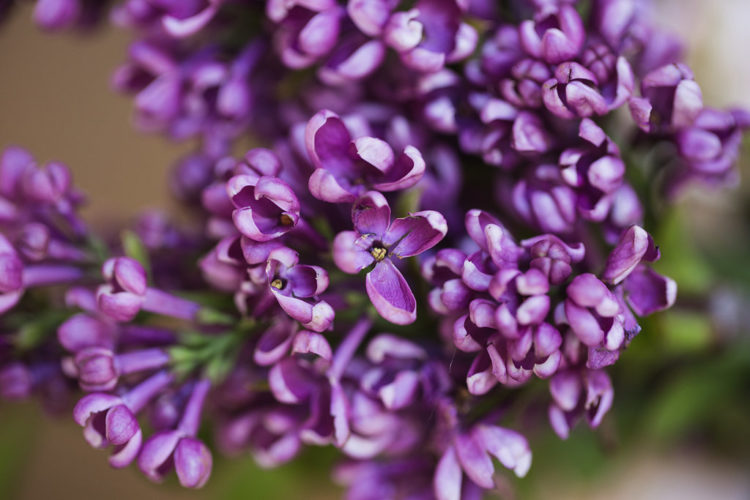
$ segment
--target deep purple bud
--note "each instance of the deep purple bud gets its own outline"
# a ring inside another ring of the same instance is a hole
[[[567,299],[564,304],[566,318],[569,325],[578,338],[585,344],[589,346],[597,346],[608,336],[614,334],[615,337],[622,337],[622,324],[615,318],[620,312],[620,305],[610,290],[592,274],[586,273],[575,277],[567,289]],[[619,336],[615,332],[619,330]]]
[[[96,317],[85,313],[80,313],[71,317],[58,327],[58,339],[61,345],[69,351],[75,353],[89,347],[101,347],[111,349],[114,345],[116,331],[114,325],[101,318]]]
[[[630,102],[630,109],[634,119],[640,128],[647,132],[662,132],[682,129],[692,124],[695,118],[703,107],[702,94],[699,86],[693,79],[693,72],[683,64],[670,64],[654,70],[644,77],[641,83],[641,91],[642,97],[632,98]]]
[[[25,196],[34,201],[52,203],[56,202],[65,196],[70,188],[71,184],[71,174],[69,169],[64,164],[53,162],[41,167],[29,168],[24,171],[24,175],[22,179],[22,184]]]
[[[726,176],[734,166],[739,155],[739,149],[742,139],[742,132],[750,126],[750,116],[746,111],[735,110],[729,112],[705,108],[699,112],[691,126],[679,131],[676,140],[681,155],[686,161],[688,166],[695,174],[706,178]]]
[[[582,48],[586,35],[583,23],[574,7],[567,5],[563,5],[556,9],[549,9],[538,14],[533,21],[529,20],[523,21],[519,27],[521,45],[526,52],[536,58],[541,59],[550,64],[555,64],[575,58]]]
[[[134,259],[127,257],[109,258],[103,265],[102,272],[108,283],[100,286],[97,292],[97,300],[100,310],[105,314],[119,321],[131,321],[139,311],[143,303],[147,288],[146,276],[145,271],[140,263]]]
[[[212,468],[212,456],[209,450],[203,442],[195,438],[187,437],[180,440],[174,451],[174,464],[177,476],[181,485],[188,488],[200,488],[205,485],[210,476]]]
[[[0,158],[0,195],[9,199],[13,199],[21,194],[20,183],[27,168],[33,168],[34,160],[31,154],[27,151],[18,147],[7,147],[3,152]]]
[[[81,387],[85,390],[90,391],[105,391],[113,389],[116,385],[119,377],[119,372],[116,366],[114,353],[109,349],[98,347],[90,347],[80,351],[76,354],[74,359]]]
[[[541,235],[521,242],[522,246],[527,249],[531,258],[530,267],[538,269],[547,276],[551,284],[558,285],[564,282],[570,275],[572,271],[572,265],[581,261],[585,255],[585,248],[583,244],[568,245],[554,235]]]
[[[653,262],[660,257],[659,250],[655,245],[651,235],[639,226],[631,226],[622,236],[618,244],[611,252],[607,261],[606,266],[602,274],[603,279],[615,285],[623,281],[641,261]]]
[[[24,266],[13,247],[3,234],[0,234],[0,314],[1,314],[12,308],[20,299],[23,292],[23,276]]]
[[[609,110],[608,104],[597,88],[599,84],[597,77],[590,71],[580,64],[575,62],[566,62],[559,65],[555,71],[555,77],[544,83],[542,90],[543,102],[549,111],[562,118],[569,119],[606,114]]]

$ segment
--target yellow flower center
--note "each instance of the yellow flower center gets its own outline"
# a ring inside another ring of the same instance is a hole
[[[375,246],[371,248],[370,252],[376,262],[380,262],[381,261],[385,258],[387,254],[387,250],[384,248],[379,246]]]

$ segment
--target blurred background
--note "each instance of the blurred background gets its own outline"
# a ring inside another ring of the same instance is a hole
[[[732,190],[689,190],[652,230],[664,256],[658,270],[676,279],[681,289],[676,308],[647,321],[641,334],[613,369],[616,394],[614,406],[597,433],[579,427],[567,442],[559,441],[549,430],[530,435],[535,462],[527,478],[513,482],[518,499],[750,499],[750,207],[750,182]],[[60,160],[72,167],[78,186],[90,195],[84,216],[101,227],[129,219],[145,208],[173,209],[164,177],[172,162],[192,147],[189,143],[172,144],[161,137],[140,134],[131,127],[129,99],[114,94],[109,87],[110,74],[125,56],[128,34],[108,27],[83,35],[44,35],[32,25],[29,5],[22,5],[0,29],[0,148],[14,143],[31,150],[39,161]],[[0,406],[0,498],[28,499],[47,498],[250,498],[295,499],[337,498],[341,492],[329,483],[327,470],[336,457],[324,451],[312,451],[293,464],[271,471],[261,471],[246,457],[224,461],[217,456],[214,475],[204,491],[182,491],[175,483],[154,486],[133,468],[122,471],[109,469],[104,454],[91,449],[80,436],[80,430],[69,418],[49,419],[33,404]],[[704,103],[718,107],[750,104],[750,64],[745,53],[750,45],[750,0],[657,0],[660,23],[687,41],[689,62],[704,92]],[[745,182],[750,172],[748,147],[740,167]]]

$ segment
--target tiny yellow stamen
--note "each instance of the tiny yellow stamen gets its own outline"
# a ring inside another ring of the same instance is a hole
[[[284,226],[292,226],[294,222],[292,218],[289,215],[285,214],[281,214],[279,218],[280,224]]]
[[[376,261],[376,262],[380,262],[381,261],[385,258],[387,254],[387,250],[385,248],[381,247],[373,247],[370,251],[371,254]]]
[[[284,285],[283,279],[277,278],[271,282],[271,286],[277,289],[282,289]]]

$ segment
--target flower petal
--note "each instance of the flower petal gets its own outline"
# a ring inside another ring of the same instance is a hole
[[[462,471],[453,447],[449,447],[440,459],[436,468],[433,485],[435,496],[437,500],[461,500],[462,476]]]
[[[352,165],[352,160],[348,153],[352,138],[344,123],[338,115],[328,110],[322,110],[312,117],[308,123],[305,132],[305,142],[310,159],[316,167],[325,169],[336,175],[344,174]]]
[[[358,199],[352,209],[352,219],[354,227],[359,234],[364,235],[371,234],[378,238],[382,238],[386,232],[390,223],[391,212],[387,201],[383,195],[376,191],[371,191],[366,193]]]
[[[422,179],[426,167],[425,162],[419,150],[412,146],[407,146],[404,150],[395,160],[390,170],[386,172],[385,181],[374,184],[373,186],[376,190],[387,192],[405,189],[413,186]]]
[[[416,320],[416,301],[409,285],[401,273],[389,259],[385,259],[377,264],[373,270],[366,276],[366,287],[368,295],[379,314],[385,319],[396,324],[410,324]]]
[[[447,232],[447,223],[443,215],[435,211],[428,210],[414,213],[408,217],[395,219],[392,223],[384,239],[385,245],[395,245],[390,250],[392,254],[400,258],[418,255],[434,246],[443,239]]]
[[[495,426],[480,424],[474,429],[473,433],[476,437],[477,441],[481,442],[487,451],[496,457],[502,465],[511,470],[519,477],[524,477],[530,468],[532,457],[528,442],[522,435],[514,431]]]
[[[369,239],[360,237],[354,231],[345,231],[338,234],[335,238],[333,244],[333,259],[337,266],[343,271],[354,275],[374,262],[374,258],[366,248],[369,247]]]

